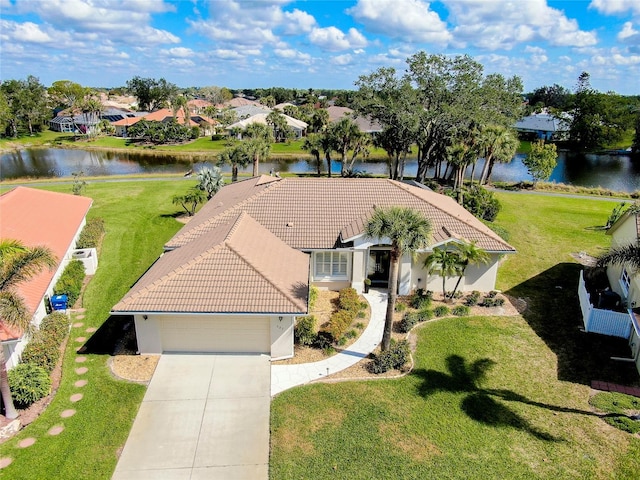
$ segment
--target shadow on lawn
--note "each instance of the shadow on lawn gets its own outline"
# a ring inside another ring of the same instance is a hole
[[[126,355],[135,354],[137,349],[137,340],[134,325],[133,315],[111,315],[78,351],[78,353],[87,354],[110,355]]]
[[[532,425],[524,418],[510,409],[504,402],[517,402],[553,411],[600,417],[597,413],[583,410],[551,405],[531,400],[511,390],[482,388],[481,384],[488,372],[496,363],[490,359],[480,359],[468,365],[465,359],[457,355],[447,357],[448,374],[439,371],[419,369],[411,373],[422,380],[418,388],[421,396],[425,397],[441,391],[467,394],[461,404],[461,408],[469,418],[493,427],[507,427],[522,430],[541,440],[559,442],[564,440],[538,429]]]
[[[559,380],[590,385],[592,380],[601,380],[628,385],[638,384],[639,379],[635,364],[611,360],[611,356],[622,357],[630,357],[631,353],[627,340],[615,337],[581,332],[583,325],[577,291],[579,272],[582,266],[574,263],[561,263],[504,292],[513,297],[526,299],[527,309],[522,315],[537,334],[557,356]]]

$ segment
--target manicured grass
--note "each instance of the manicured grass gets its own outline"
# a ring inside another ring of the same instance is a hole
[[[92,333],[86,333],[86,327],[100,327],[109,316],[110,309],[159,255],[163,244],[182,226],[171,216],[178,210],[171,203],[171,196],[185,189],[185,182],[165,181],[135,181],[123,183],[90,183],[85,194],[95,200],[89,215],[105,218],[106,233],[100,254],[98,271],[87,287],[83,300],[86,313],[83,328],[72,328],[64,359],[62,383],[53,401],[40,417],[14,438],[0,446],[0,456],[11,456],[15,461],[6,469],[2,470],[2,477],[16,480],[60,478],[89,479],[109,479],[116,465],[118,450],[124,445],[145,390],[144,386],[113,379],[107,365],[108,355],[88,354],[86,362],[79,364],[75,362],[77,355],[74,349],[81,344],[74,341],[78,336],[91,337]],[[38,438],[36,444],[26,449],[17,448],[18,441],[28,437]],[[49,436],[45,433],[54,425],[64,425],[65,429],[59,436]],[[67,419],[60,418],[60,411],[74,407],[78,413]],[[81,393],[85,396],[75,405],[68,398],[74,393]],[[55,185],[47,189],[64,192],[69,192],[69,185]],[[74,381],[85,377],[89,383],[81,388],[74,388]],[[89,370],[85,375],[77,375],[74,369],[85,365]]]
[[[430,322],[418,330],[416,366],[411,374],[398,380],[333,384],[316,384],[284,392],[272,402],[271,479],[305,478],[400,479],[481,478],[485,479],[520,478],[601,478],[634,479],[640,466],[640,439],[608,426],[594,414],[588,403],[590,380],[603,378],[622,383],[637,382],[638,374],[632,365],[613,362],[609,357],[613,351],[620,356],[629,355],[625,340],[581,333],[576,293],[579,266],[569,254],[583,251],[595,255],[608,245],[610,237],[592,227],[603,225],[615,203],[604,201],[499,193],[504,206],[496,223],[509,230],[518,254],[505,259],[499,274],[498,288],[527,304],[523,316],[454,318]]]

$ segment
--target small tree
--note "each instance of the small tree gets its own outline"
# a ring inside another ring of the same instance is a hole
[[[190,189],[186,194],[182,195],[175,195],[172,199],[172,203],[175,205],[181,205],[185,211],[189,216],[193,216],[198,205],[206,201],[206,196],[205,192],[196,187]]]
[[[443,299],[447,302],[446,287],[446,278],[461,275],[463,270],[463,263],[459,252],[454,250],[449,250],[445,248],[435,248],[432,254],[428,255],[424,262],[424,266],[430,274],[436,272],[442,277],[442,283]]]
[[[539,181],[543,181],[548,180],[557,164],[557,150],[555,144],[545,144],[544,140],[539,140],[531,144],[531,151],[529,155],[523,159],[523,163],[527,168],[529,173],[533,178],[534,186]]]
[[[197,176],[199,183],[197,187],[201,191],[205,192],[207,196],[207,200],[210,200],[224,185],[224,180],[220,168],[216,167],[211,168],[205,167],[199,171]]]
[[[73,179],[72,190],[73,195],[82,195],[86,187],[87,183],[84,179],[84,172],[82,171],[72,172]]]

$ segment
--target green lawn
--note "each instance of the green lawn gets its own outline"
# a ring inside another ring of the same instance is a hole
[[[499,285],[506,293],[526,301],[528,308],[522,316],[454,318],[430,322],[419,329],[414,372],[399,380],[310,385],[285,392],[272,401],[271,478],[432,479],[602,478],[635,479],[640,465],[640,439],[610,427],[593,415],[589,403],[589,380],[604,378],[622,382],[639,380],[634,367],[609,360],[612,351],[622,356],[630,354],[623,340],[579,333],[580,320],[575,292],[579,267],[569,254],[582,251],[595,254],[608,244],[608,237],[591,227],[603,225],[614,204],[610,202],[500,193],[504,207],[496,222],[511,232],[510,241],[520,253],[506,259],[500,271]]]
[[[163,245],[181,226],[172,216],[177,210],[171,203],[171,196],[184,190],[186,182],[164,181],[136,181],[123,183],[90,183],[85,194],[95,199],[89,215],[104,218],[107,230],[99,258],[100,264],[84,295],[84,306],[87,310],[83,328],[72,329],[64,360],[62,383],[53,401],[42,416],[13,439],[0,446],[0,456],[12,456],[14,460],[10,467],[2,471],[2,479],[109,479],[115,467],[118,450],[123,446],[145,390],[145,386],[114,380],[107,367],[108,355],[87,355],[88,360],[82,365],[75,363],[77,343],[73,340],[80,336],[91,337],[85,331],[85,327],[100,327],[108,317],[110,309],[159,255]],[[37,438],[36,445],[26,449],[17,448],[18,441],[31,436]],[[64,425],[65,429],[59,436],[52,437],[45,434],[53,425]],[[76,416],[62,420],[59,412],[69,408],[77,408]],[[82,392],[85,397],[76,404],[71,404],[68,397],[75,392]],[[78,378],[85,378],[90,382],[82,388],[75,388],[73,384]],[[80,366],[88,366],[89,372],[79,377],[73,370]],[[69,192],[69,185],[53,185],[50,190]]]

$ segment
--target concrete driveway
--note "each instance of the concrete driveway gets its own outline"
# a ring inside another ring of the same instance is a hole
[[[265,355],[162,354],[112,478],[116,480],[197,480],[201,479],[250,480],[268,480],[270,389],[270,358]]]

